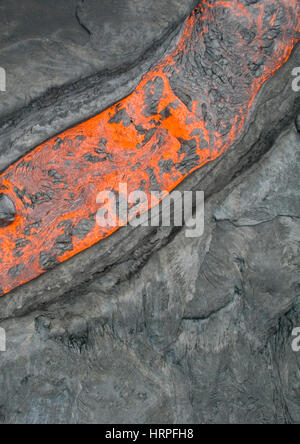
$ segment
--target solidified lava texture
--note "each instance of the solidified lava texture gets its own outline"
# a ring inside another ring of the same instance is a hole
[[[4,294],[73,256],[111,234],[116,228],[102,228],[96,223],[95,216],[99,207],[95,199],[101,190],[119,191],[119,183],[128,183],[128,192],[143,189],[149,197],[152,190],[169,192],[189,174],[222,154],[238,137],[244,126],[255,98],[263,83],[275,73],[289,57],[293,48],[300,38],[300,6],[298,0],[242,0],[220,1],[208,0],[202,2],[187,19],[183,35],[174,52],[148,73],[130,96],[93,118],[67,131],[39,146],[5,171],[0,178],[0,192],[7,195],[16,207],[15,220],[0,229],[0,293]]]

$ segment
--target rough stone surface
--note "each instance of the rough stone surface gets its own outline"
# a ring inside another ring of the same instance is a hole
[[[149,48],[160,44],[168,35],[189,13],[195,1],[191,0],[182,1],[178,0],[154,0],[150,2],[146,0],[100,0],[65,0],[54,5],[51,1],[28,0],[20,3],[16,0],[4,0],[0,5],[1,26],[0,49],[0,65],[7,70],[7,95],[1,95],[0,110],[1,117],[11,114],[16,109],[29,104],[51,88],[58,88],[64,85],[95,74],[102,70],[110,71],[128,67],[142,57]]]
[[[300,354],[292,351],[292,329],[300,326],[300,202],[299,198],[300,156],[300,137],[295,124],[300,111],[300,95],[292,90],[290,80],[293,67],[300,66],[300,49],[299,44],[289,61],[264,87],[255,103],[251,119],[245,131],[226,154],[189,177],[179,189],[204,190],[206,194],[205,233],[199,240],[185,238],[185,228],[124,228],[111,237],[27,285],[0,299],[0,327],[5,328],[7,336],[7,351],[0,354],[0,423],[220,423],[300,423],[299,382]],[[37,110],[31,108],[17,122],[16,131],[32,143],[45,135],[45,127],[33,137],[29,134],[36,121]],[[66,110],[58,125],[68,122],[69,116]],[[116,97],[124,91],[121,87],[109,97]],[[79,93],[85,97],[88,88]],[[8,128],[5,137],[12,131]]]
[[[300,113],[296,118],[295,123],[297,131],[300,133]]]
[[[13,222],[15,218],[16,212],[15,206],[8,196],[2,193],[0,193],[0,227],[4,227],[7,226]]]

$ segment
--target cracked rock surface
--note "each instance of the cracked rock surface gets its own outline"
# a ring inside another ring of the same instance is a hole
[[[186,238],[184,228],[123,228],[114,235],[39,278],[0,299],[0,326],[6,330],[7,352],[0,352],[0,423],[172,423],[300,423],[300,390],[299,386],[300,354],[292,350],[292,330],[300,325],[300,136],[299,131],[300,95],[292,91],[290,78],[293,67],[300,66],[300,48],[299,44],[290,59],[264,87],[255,103],[251,119],[244,132],[226,154],[189,177],[178,189],[204,190],[206,195],[205,212],[205,231],[201,238]],[[36,107],[28,107],[2,126],[0,162],[2,166],[24,150],[21,140],[27,142],[27,150],[51,132],[70,122],[69,105],[82,97],[87,102],[94,88],[88,83],[62,93],[56,99],[62,115],[54,117],[52,98]],[[103,93],[101,105],[113,101],[133,87],[138,77],[134,68],[111,80],[102,79]],[[84,9],[88,3],[91,12],[97,3],[90,1],[77,6],[78,19],[94,36],[102,32],[90,22]],[[148,60],[140,63],[144,70],[158,55],[156,49]],[[94,103],[78,111],[77,117],[90,111]],[[88,39],[87,31],[81,26],[82,39]],[[10,140],[9,150],[5,151],[4,140]],[[71,25],[78,26],[78,20],[72,18]],[[91,37],[88,44],[96,51]],[[35,129],[38,115],[40,128]],[[159,50],[164,51],[165,40]]]

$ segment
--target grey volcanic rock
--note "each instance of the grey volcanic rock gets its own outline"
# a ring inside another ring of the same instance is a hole
[[[0,227],[4,227],[11,224],[14,221],[16,213],[15,205],[14,204],[8,196],[2,193],[0,193]]]
[[[300,150],[300,136],[295,127],[295,120],[300,112],[300,95],[293,92],[289,81],[293,67],[300,66],[300,48],[299,44],[290,59],[263,88],[255,102],[250,120],[240,137],[222,157],[200,169],[179,186],[179,190],[204,190],[206,194],[204,235],[200,238],[186,238],[184,228],[122,228],[112,236],[33,281],[0,298],[0,327],[7,331],[7,352],[0,352],[0,423],[173,423],[300,423],[300,393],[299,384],[300,354],[292,350],[292,329],[300,326]],[[36,105],[24,108],[10,120],[3,121],[0,141],[13,139],[7,149],[1,144],[0,163],[4,165],[64,125],[90,111],[97,102],[87,102],[103,85],[103,94],[98,102],[99,109],[135,86],[139,66],[144,70],[176,39],[176,32],[139,65],[113,77],[88,80]],[[93,35],[102,34],[83,10],[87,3],[92,11],[97,3],[85,2],[77,9],[79,22]],[[60,116],[54,116],[53,102],[60,109]]]
[[[80,23],[90,34],[90,42],[92,47],[99,56],[106,68],[117,67],[132,62],[145,52],[149,47],[165,38],[173,27],[189,14],[193,6],[198,0],[188,0],[183,2],[180,0],[165,0],[167,1],[155,0],[150,1],[144,0],[114,0],[83,0],[78,3],[77,13],[77,17]]]
[[[296,118],[295,122],[297,131],[300,133],[300,114],[298,114],[298,116]]]
[[[47,1],[28,0],[21,2],[14,0],[4,0],[0,5],[1,28],[0,47],[0,65],[7,70],[7,94],[1,94],[0,117],[11,114],[15,109],[29,105],[32,100],[37,98],[51,88],[62,86],[97,73],[102,70],[120,69],[133,63],[143,56],[146,51],[154,45],[160,44],[169,34],[190,12],[195,0],[181,0],[154,0],[150,2],[146,0],[103,0],[99,1],[85,0],[66,0],[54,3]]]

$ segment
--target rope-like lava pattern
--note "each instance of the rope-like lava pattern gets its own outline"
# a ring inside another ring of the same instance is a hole
[[[300,8],[298,0],[204,0],[186,21],[184,32],[175,50],[144,77],[139,85],[131,95],[95,117],[42,144],[6,170],[0,177],[0,192],[14,202],[16,209],[16,218],[10,225],[0,228],[0,292],[3,294],[36,277],[57,264],[66,260],[111,234],[116,229],[99,227],[94,218],[99,206],[95,201],[99,191],[109,189],[118,192],[118,183],[128,183],[128,192],[143,189],[149,196],[152,190],[173,190],[187,175],[221,155],[229,147],[242,131],[254,100],[260,88],[287,60],[300,37]]]

